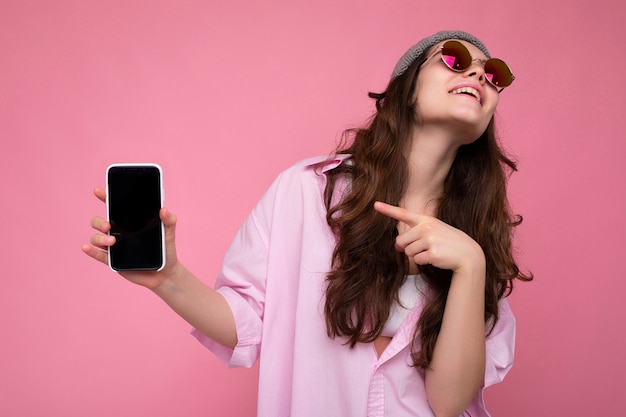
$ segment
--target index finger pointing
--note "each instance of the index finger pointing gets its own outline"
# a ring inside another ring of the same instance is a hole
[[[388,204],[377,200],[374,204],[374,209],[378,212],[384,215],[404,223],[410,227],[414,227],[418,222],[418,217],[420,216],[403,208]]]

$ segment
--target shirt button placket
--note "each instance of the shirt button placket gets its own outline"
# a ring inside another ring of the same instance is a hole
[[[368,396],[367,417],[384,417],[384,380],[380,364],[375,363],[373,367],[370,382]]]

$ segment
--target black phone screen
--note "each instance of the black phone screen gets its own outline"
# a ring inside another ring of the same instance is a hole
[[[163,241],[163,229],[159,214],[162,202],[161,191],[161,172],[158,167],[148,165],[118,166],[114,165],[108,168],[107,179],[107,197],[109,221],[111,225],[110,235],[116,236],[116,243],[109,248],[110,267],[115,270],[160,270],[164,264]]]

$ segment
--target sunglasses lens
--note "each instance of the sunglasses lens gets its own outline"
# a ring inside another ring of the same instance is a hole
[[[445,64],[451,69],[458,71],[462,71],[470,67],[472,60],[471,54],[464,45],[457,41],[448,41],[442,46],[441,57]]]
[[[503,88],[508,86],[512,83],[514,78],[509,68],[506,63],[501,60],[496,58],[492,58],[487,61],[485,65],[485,73],[488,80],[495,86],[499,88]]]

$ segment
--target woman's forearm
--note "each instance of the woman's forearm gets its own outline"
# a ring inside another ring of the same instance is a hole
[[[471,402],[483,383],[485,366],[485,335],[484,312],[485,270],[483,261],[465,270],[454,272],[447,300],[440,332],[434,350],[432,360],[425,379],[427,393],[431,407],[438,417],[460,415]]]
[[[192,274],[182,265],[178,264],[172,272],[171,277],[165,281],[157,288],[153,289],[154,293],[164,300],[171,308],[191,325],[206,336],[227,347],[233,349],[237,343],[237,336],[234,317],[230,308],[223,296],[205,284]]]

